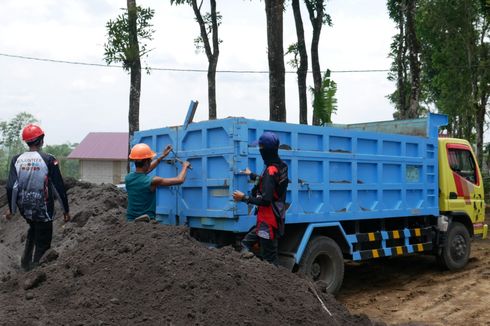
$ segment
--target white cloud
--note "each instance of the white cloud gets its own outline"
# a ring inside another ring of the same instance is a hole
[[[126,131],[127,125],[129,75],[121,69],[48,63],[0,57],[0,120],[8,119],[21,111],[29,111],[42,121],[49,143],[78,142],[90,131]],[[106,36],[105,23],[119,14],[124,1],[80,0],[4,0],[3,11],[10,13],[1,17],[0,52],[59,59],[103,63],[103,47]],[[389,67],[387,56],[394,28],[386,12],[384,1],[332,0],[327,3],[327,11],[332,15],[334,27],[324,27],[320,44],[321,64],[323,69],[380,69]],[[195,119],[202,120],[207,118],[207,84],[206,73],[154,71],[149,75],[143,75],[140,115],[140,125],[142,129],[182,124],[190,99],[201,101]],[[224,1],[217,4],[223,16],[220,34],[222,40],[218,70],[267,70],[267,49],[264,2],[260,1]],[[154,27],[156,32],[148,62],[151,66],[175,68],[207,69],[207,59],[203,53],[196,54],[193,42],[199,31],[191,8],[186,6],[170,6],[167,0],[142,0],[137,3],[144,7],[149,6],[155,9]],[[383,73],[368,74],[333,74],[332,78],[338,83],[338,112],[333,120],[340,123],[391,119],[392,108],[385,97],[394,88]],[[218,74],[217,83],[218,117],[243,116],[255,119],[268,119],[268,75]],[[296,74],[287,74],[286,79],[288,122],[298,122],[298,108]],[[291,8],[286,9],[284,22],[285,47],[296,39]],[[302,10],[308,43],[311,31],[306,11]]]

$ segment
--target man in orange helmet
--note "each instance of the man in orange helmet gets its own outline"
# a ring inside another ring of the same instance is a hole
[[[147,144],[140,143],[133,146],[130,153],[129,158],[134,161],[135,167],[135,171],[128,174],[125,178],[126,189],[128,194],[127,221],[148,221],[156,218],[156,202],[155,191],[157,186],[169,186],[182,184],[185,180],[186,174],[190,164],[189,162],[183,162],[181,172],[175,178],[163,178],[156,176],[151,176],[147,175],[172,151],[172,146],[168,145],[163,152],[161,156],[154,160],[152,160],[156,155]]]
[[[21,266],[24,270],[28,270],[39,263],[42,256],[51,247],[54,212],[54,197],[59,198],[64,211],[64,222],[70,221],[68,201],[58,162],[52,155],[41,152],[44,141],[44,132],[38,125],[29,124],[22,130],[22,138],[27,144],[30,150],[12,158],[7,185],[7,193],[9,208],[5,218],[10,219],[18,207],[21,214],[29,225],[24,252],[21,261]]]

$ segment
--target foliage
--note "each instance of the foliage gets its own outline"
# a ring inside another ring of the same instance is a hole
[[[305,0],[305,3],[308,9],[309,10],[316,11],[317,13],[321,11],[322,12],[322,16],[320,17],[323,25],[332,26],[333,26],[332,20],[330,15],[326,13],[326,1],[324,0]]]
[[[30,123],[35,123],[39,121],[31,114],[26,112],[21,112],[16,115],[12,120],[8,121],[0,121],[0,145],[4,146],[10,150],[20,149],[24,149],[25,147],[20,135],[23,127]]]
[[[67,159],[68,156],[72,151],[78,144],[65,143],[60,145],[48,145],[43,148],[43,151],[52,155],[56,158],[59,162],[60,169],[63,177],[71,177],[77,179],[79,178],[79,161],[77,160]]]
[[[0,179],[5,179],[7,176],[11,158],[15,155],[25,151],[27,147],[21,138],[21,132],[24,126],[30,123],[35,123],[39,121],[31,114],[26,112],[20,112],[15,117],[8,121],[0,121]]]
[[[458,1],[438,0],[421,0],[417,16],[417,31],[421,40],[422,81],[425,85],[430,101],[434,103],[439,112],[447,114],[449,118],[448,132],[453,136],[467,139],[472,142],[476,142],[478,159],[481,163],[483,148],[483,134],[488,105],[490,77],[489,38],[489,8],[483,1],[463,0]]]
[[[213,19],[211,13],[205,13],[203,17],[202,16],[205,26],[206,34],[208,38],[212,35],[212,23]],[[196,52],[204,52],[205,54],[205,42],[202,35],[200,35],[194,39],[195,49],[196,47]],[[219,11],[216,15],[217,26],[219,27],[220,26],[222,21],[222,17]],[[223,42],[220,38],[217,43],[220,44]]]
[[[146,42],[153,40],[153,36],[154,30],[151,21],[154,15],[154,10],[150,8],[143,8],[136,5],[137,25],[137,36],[139,44],[135,45],[130,40],[130,32],[128,10],[124,8],[120,9],[124,12],[117,16],[115,20],[110,20],[106,25],[108,36],[108,40],[104,47],[104,58],[107,64],[116,63],[122,63],[125,70],[129,71],[135,61],[136,60],[147,55],[151,51]]]
[[[219,55],[219,46],[222,42],[218,36],[219,26],[221,25],[222,17],[216,7],[216,0],[209,0],[210,12],[202,13],[202,7],[204,0],[202,0],[198,6],[197,0],[170,0],[171,5],[187,5],[191,6],[194,12],[196,22],[198,23],[200,29],[200,33],[198,37],[193,40],[196,48],[196,52],[203,52],[206,54],[208,61],[208,72],[207,76],[208,80],[208,87],[209,119],[211,120],[216,119],[217,115],[216,92],[216,72]]]
[[[8,174],[12,157],[25,151],[28,149],[26,145],[21,138],[21,132],[24,126],[30,123],[37,123],[38,121],[32,114],[25,112],[21,112],[9,121],[0,121],[0,180],[5,180],[8,176]],[[66,143],[62,145],[51,145],[45,146],[42,150],[55,156],[60,163],[60,168],[63,176],[77,178],[79,177],[79,162],[76,160],[68,160],[67,157],[77,144]]]
[[[292,58],[286,63],[289,65],[293,68],[296,69],[298,69],[299,65],[299,49],[298,44],[297,42],[288,46],[287,50],[285,54],[286,55],[292,55]]]
[[[194,39],[194,43],[196,48],[196,52],[206,52],[205,45],[209,40],[212,36],[213,30],[213,19],[215,19],[217,27],[221,26],[222,20],[222,15],[217,11],[215,17],[213,17],[213,14],[209,12],[204,13],[204,15],[200,14],[203,1],[198,7],[194,0],[170,0],[171,5],[181,5],[185,4],[188,5],[193,6],[193,2],[196,5],[197,11],[195,9],[195,16],[201,16],[204,27],[204,35],[202,32]],[[196,20],[199,24],[200,17],[196,17]],[[218,39],[218,44],[222,43],[222,39]],[[207,39],[205,42],[205,38]]]
[[[387,3],[388,12],[391,19],[397,24],[398,30],[397,34],[393,36],[393,40],[391,44],[389,56],[392,60],[390,71],[388,75],[388,80],[396,82],[397,86],[395,91],[386,97],[395,105],[395,111],[393,115],[395,119],[410,119],[422,116],[427,113],[427,108],[422,105],[426,98],[423,87],[420,82],[420,46],[416,29],[415,17],[417,10],[417,0],[388,0]]]
[[[447,129],[451,136],[466,139],[475,144],[479,163],[483,160],[483,134],[485,129],[490,91],[490,68],[489,22],[490,6],[483,0],[416,0],[416,7],[411,0],[388,0],[388,10],[391,18],[398,23],[399,32],[393,39],[390,56],[393,60],[392,71],[387,79],[397,82],[397,90],[388,97],[396,106],[395,117],[404,117],[402,109],[408,107],[410,94],[413,82],[410,60],[414,57],[408,56],[409,42],[407,42],[408,28],[406,24],[409,15],[413,14],[412,8],[415,12],[415,30],[418,50],[417,54],[420,61],[420,80],[420,94],[419,101],[425,102],[426,107],[434,107],[436,111],[447,114],[449,118]]]
[[[337,85],[334,81],[330,79],[330,70],[327,70],[324,75],[322,81],[321,87],[319,92],[315,92],[314,88],[310,87],[310,90],[314,97],[313,104],[313,110],[314,114],[320,119],[320,125],[324,125],[328,123],[332,123],[331,116],[336,112],[337,108],[337,100],[335,97],[337,89]]]
[[[319,46],[321,30],[323,25],[332,26],[332,20],[329,14],[326,13],[326,0],[305,0],[305,4],[308,12],[312,28],[311,51],[311,58],[314,87],[315,91],[313,92],[314,96],[322,96],[323,81],[319,59],[320,58],[319,51]],[[316,115],[315,109],[313,112],[313,125],[317,125],[322,124],[320,117]],[[314,102],[323,102],[323,99],[318,99],[314,98]]]

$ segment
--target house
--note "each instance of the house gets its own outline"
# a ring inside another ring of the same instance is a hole
[[[80,163],[79,167],[80,171],[80,180],[95,183],[109,183],[118,184],[123,182],[127,171],[128,149],[128,133],[124,132],[91,132],[81,142],[69,155],[67,159],[78,159]]]

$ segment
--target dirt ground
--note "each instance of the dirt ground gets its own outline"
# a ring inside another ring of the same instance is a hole
[[[54,254],[42,265],[27,273],[21,271],[17,268],[22,249],[26,227],[21,218],[8,222],[1,220],[0,225],[1,252],[5,253],[0,274],[0,325],[244,325],[377,325],[364,315],[353,315],[333,297],[321,292],[309,282],[282,268],[278,268],[254,258],[245,260],[231,248],[211,249],[189,237],[188,229],[154,224],[124,222],[125,196],[113,186],[74,185],[68,192],[74,221],[65,225],[59,220],[55,223],[53,245],[59,255]]]
[[[431,256],[413,256],[371,261],[358,264],[349,264],[346,268],[344,284],[340,294],[337,299],[348,307],[351,312],[367,314],[371,318],[393,323],[416,322],[433,325],[490,325],[490,239],[473,241],[470,261],[464,270],[458,272],[442,271],[435,262],[435,258]]]
[[[230,248],[210,249],[190,238],[186,229],[152,224],[128,224],[124,222],[126,195],[113,186],[68,182],[72,222],[63,225],[60,213],[54,225],[53,258],[29,273],[21,272],[18,266],[25,239],[26,223],[19,216],[8,222],[0,217],[0,325],[293,325],[474,325],[490,325],[490,240],[474,242],[470,263],[463,271],[455,273],[440,270],[431,256],[412,256],[347,264],[343,289],[337,299],[322,292],[307,281],[281,268],[276,268],[257,259],[244,259]],[[1,215],[6,207],[0,207]]]

